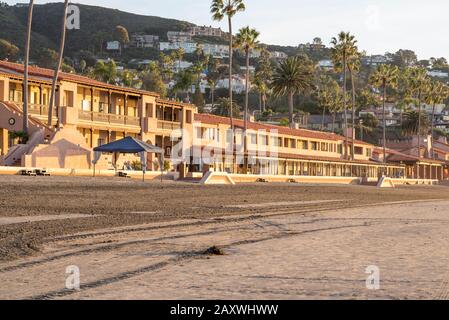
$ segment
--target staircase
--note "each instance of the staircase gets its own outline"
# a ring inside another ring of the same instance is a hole
[[[9,166],[22,166],[22,157],[30,152],[37,146],[51,140],[55,133],[51,128],[41,121],[29,115],[29,138],[27,144],[19,144],[11,147],[7,154],[0,159],[0,165]],[[0,111],[1,121],[5,122],[11,119],[15,119],[15,124],[5,123],[0,123],[0,126],[6,128],[10,131],[22,131],[23,111],[19,106],[11,102],[0,102]]]

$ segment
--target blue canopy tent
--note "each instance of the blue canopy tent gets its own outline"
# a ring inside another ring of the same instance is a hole
[[[94,148],[95,155],[93,160],[94,168],[94,176],[95,174],[95,166],[99,159],[102,153],[110,153],[114,154],[115,163],[117,159],[117,155],[121,153],[130,154],[140,154],[143,174],[143,182],[145,178],[147,159],[147,153],[154,153],[160,155],[161,178],[161,182],[162,181],[164,157],[164,149],[154,146],[132,137],[125,137],[124,139],[118,140],[111,143],[107,144]],[[116,165],[114,162],[114,166]]]

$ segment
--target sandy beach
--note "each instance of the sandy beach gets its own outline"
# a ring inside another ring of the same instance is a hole
[[[449,253],[445,244],[448,240],[449,213],[446,187],[404,187],[391,190],[381,190],[371,187],[268,184],[206,187],[169,182],[144,184],[117,179],[0,177],[5,188],[1,189],[0,262],[0,299],[445,299],[449,298]],[[67,269],[70,265],[80,269],[80,291],[66,289]],[[376,266],[380,272],[380,290],[368,290],[366,268]],[[212,246],[219,246],[225,255],[209,255],[204,252]]]

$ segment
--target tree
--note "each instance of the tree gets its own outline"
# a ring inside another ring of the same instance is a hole
[[[87,66],[87,62],[83,59],[79,62],[79,67],[82,74],[85,72]]]
[[[256,69],[255,78],[255,84],[259,93],[259,108],[261,112],[265,111],[266,109],[267,96],[269,92],[269,86],[272,79],[273,73],[273,67],[271,58],[270,54],[266,48],[262,47],[258,61],[258,64]]]
[[[120,73],[120,75],[121,81],[123,85],[123,86],[137,89],[141,88],[142,84],[142,82],[138,77],[135,71],[125,70]]]
[[[212,109],[212,114],[220,116],[226,116],[229,114],[229,110],[231,110],[231,107],[229,106],[230,102],[229,98],[221,98],[217,100],[219,101],[218,102]],[[234,113],[233,116],[238,117],[239,115],[239,107],[235,104],[237,103],[233,102],[234,107],[232,109]]]
[[[418,60],[417,56],[415,52],[411,50],[405,50],[401,49],[396,52],[397,53],[391,54],[387,54],[387,56],[392,62],[392,64],[397,66],[402,69],[404,68],[411,67],[417,65],[418,61]]]
[[[182,71],[177,74],[176,73],[175,84],[173,90],[176,94],[179,92],[186,92],[187,94],[187,102],[191,103],[190,102],[190,97],[189,93],[192,86],[195,82],[195,77],[191,70],[187,69]]]
[[[398,74],[399,70],[397,66],[387,65],[380,65],[376,71],[371,78],[371,83],[375,86],[382,90],[383,115],[383,142],[384,164],[387,161],[386,156],[386,108],[385,108],[387,97],[387,88],[389,87],[393,89],[397,88],[398,80]]]
[[[229,35],[229,101],[233,102],[232,74],[233,58],[233,43],[232,20],[237,13],[245,11],[246,8],[243,0],[212,0],[211,8],[211,12],[212,16],[215,21],[222,21],[226,16],[228,21]],[[229,113],[231,124],[232,131],[234,130],[233,111],[233,103],[229,103]]]
[[[120,25],[119,25],[115,27],[114,37],[115,39],[120,42],[120,56],[122,53],[122,47],[130,41],[129,36],[128,30],[124,27]]]
[[[207,81],[210,87],[211,101],[212,108],[214,107],[215,99],[215,89],[218,81],[222,78],[224,69],[220,67],[218,59],[211,58],[209,61],[207,76]]]
[[[54,74],[52,82],[52,87],[50,95],[49,103],[48,118],[48,126],[51,127],[52,125],[53,111],[53,107],[55,103],[56,95],[56,87],[60,70],[63,62],[64,49],[65,45],[66,31],[66,20],[67,16],[68,0],[65,0],[64,5],[64,9],[62,17],[61,36],[60,41],[60,45],[58,55],[57,65],[55,67]]]
[[[337,96],[339,93],[339,86],[337,82],[329,76],[322,75],[319,80],[318,89],[316,93],[318,103],[322,110],[322,121],[321,130],[324,130],[325,119],[326,111],[329,111],[336,102]]]
[[[160,70],[158,66],[155,62],[151,62],[145,71],[140,74],[140,79],[142,82],[142,89],[153,92],[158,93],[163,97],[166,97],[167,90],[162,78]]]
[[[250,55],[253,50],[256,49],[259,43],[258,38],[260,34],[258,31],[247,26],[248,27],[241,28],[236,36],[236,40],[235,43],[236,47],[243,51],[245,53],[246,69],[245,99],[244,120],[244,131],[246,132],[248,124],[248,107],[249,101],[250,79],[250,74],[249,70],[250,64]]]
[[[410,83],[411,91],[413,95],[418,108],[418,131],[417,129],[418,137],[418,157],[421,158],[421,152],[420,154],[421,146],[421,138],[422,130],[421,126],[422,122],[422,103],[423,93],[427,90],[429,83],[429,79],[427,75],[427,70],[423,68],[417,67],[411,68],[410,77]]]
[[[24,71],[23,94],[23,131],[25,135],[28,135],[28,92],[29,94],[28,87],[28,77],[29,57],[30,49],[31,31],[33,16],[34,5],[34,1],[30,0],[29,5],[28,11],[27,30],[25,42],[25,52]]]
[[[15,59],[19,53],[19,48],[8,41],[3,39],[0,39],[0,60],[4,60],[6,59],[8,60]]]
[[[444,102],[449,96],[449,92],[448,87],[442,84],[441,82],[433,80],[430,83],[425,93],[425,101],[428,105],[432,105],[431,127],[432,151],[432,156],[434,159],[435,155],[433,149],[434,126],[435,122],[435,111],[436,105]]]
[[[355,37],[349,33],[344,32],[340,32],[338,37],[332,39],[331,43],[333,47],[331,51],[335,70],[343,73],[343,96],[346,97],[347,87],[347,74],[348,62],[357,50]],[[347,110],[346,99],[343,99],[344,119],[345,153],[344,151],[346,160],[348,157],[348,132]]]
[[[421,114],[420,116],[419,112],[414,111],[404,112],[404,120],[402,126],[402,130],[404,135],[417,135],[419,136],[427,131],[429,127],[429,119],[427,115]],[[417,150],[421,150],[421,146],[419,145]]]
[[[308,91],[314,88],[314,65],[310,60],[299,57],[290,57],[281,62],[274,72],[272,83],[272,88],[274,95],[278,97],[283,96],[288,96],[289,116],[289,122],[290,128],[294,128],[294,96],[299,93]]]
[[[108,83],[109,84],[116,84],[117,74],[117,68],[116,64],[114,60],[111,60],[106,63],[102,61],[98,61],[95,66],[93,72],[94,78],[97,80]]]

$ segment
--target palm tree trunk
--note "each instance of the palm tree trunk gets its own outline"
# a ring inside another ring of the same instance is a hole
[[[352,127],[351,136],[352,144],[351,148],[352,156],[352,160],[356,159],[355,158],[355,147],[354,143],[355,137],[355,97],[356,99],[355,89],[354,74],[352,70],[350,70],[351,81],[352,89]]]
[[[54,75],[52,83],[52,88],[50,98],[48,116],[48,127],[52,127],[53,107],[55,104],[56,87],[60,70],[61,68],[64,52],[65,41],[66,33],[66,20],[67,14],[68,0],[65,0],[64,5],[64,11],[62,20],[60,44],[58,56],[58,60],[57,64],[55,68]],[[58,125],[60,124],[61,118],[60,112],[58,112]]]
[[[326,108],[324,105],[323,108],[322,121],[321,130],[324,131],[325,120],[325,116]]]
[[[246,133],[246,132],[248,124],[248,118],[249,98],[249,94],[250,82],[249,78],[250,74],[249,71],[250,59],[249,50],[246,50],[246,74],[245,93],[245,109],[244,114],[245,118],[244,121],[244,125],[245,135]]]
[[[333,112],[332,117],[332,131],[335,132],[335,128],[336,116],[336,112]]]
[[[215,84],[212,84],[211,87],[211,100],[212,108],[214,108],[215,98]]]
[[[346,70],[347,64],[346,57],[346,53],[343,53],[343,97],[344,117],[344,135],[345,139],[344,154],[345,159],[348,160],[348,139],[347,130],[348,126],[347,115],[346,94],[347,88],[346,81],[347,83],[347,74]]]
[[[432,113],[431,126],[431,145],[432,159],[435,159],[434,149],[433,145],[434,147],[434,127],[435,111],[436,105],[437,104],[433,103]]]
[[[386,156],[386,83],[384,80],[383,87],[383,161],[385,165],[387,161]]]
[[[289,92],[288,97],[289,115],[289,124],[291,129],[294,129],[295,126],[294,125],[293,113],[294,109],[294,94],[293,92]]]
[[[418,95],[418,158],[421,159],[421,90],[420,88]]]
[[[229,89],[230,111],[230,115],[231,129],[234,130],[233,111],[233,100],[232,79],[232,74],[233,54],[233,44],[232,23],[232,19],[229,15],[228,17],[229,35],[230,39],[229,40]]]
[[[29,56],[30,46],[31,32],[33,16],[34,0],[30,0],[28,13],[27,30],[26,38],[25,43],[25,52],[24,71],[23,94],[23,131],[27,136],[28,134],[28,78]]]

